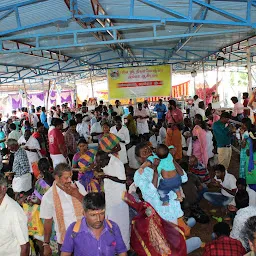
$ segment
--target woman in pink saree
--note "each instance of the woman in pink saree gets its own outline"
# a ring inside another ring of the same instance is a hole
[[[207,136],[206,125],[201,115],[200,114],[196,114],[194,119],[194,123],[195,125],[192,131],[193,139],[193,145],[192,143],[193,151],[193,155],[196,156],[200,163],[204,164],[205,167],[207,167],[208,163],[208,155],[207,151],[208,147]]]

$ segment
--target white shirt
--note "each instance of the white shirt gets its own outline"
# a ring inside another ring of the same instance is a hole
[[[119,137],[121,140],[125,142],[125,145],[130,143],[130,138],[129,131],[127,127],[123,126],[122,127],[119,131],[117,131],[116,126],[114,126],[110,128],[110,133],[112,133]]]
[[[147,119],[142,118],[141,120],[141,118],[137,118],[137,128],[138,134],[150,133],[149,132],[149,125],[148,127]],[[139,116],[144,117],[148,116],[148,113],[146,109],[142,108],[142,110],[136,109],[134,115],[135,116]]]
[[[214,157],[214,153],[213,152],[214,148],[213,143],[213,136],[212,132],[208,130],[206,133],[207,147],[207,151],[208,157],[209,159],[213,157]]]
[[[119,153],[118,151],[120,159],[124,165],[125,164],[128,163],[126,148],[125,144],[126,145],[130,143],[130,136],[129,131],[127,127],[123,126],[122,127],[119,131],[117,131],[116,126],[114,126],[110,128],[110,133],[112,133],[119,137],[121,140],[125,142],[125,143],[120,142],[121,151],[120,149]]]
[[[94,116],[93,115],[90,121],[91,125],[91,128],[95,122],[96,123],[97,122],[97,118]]]
[[[145,108],[147,115],[148,116],[150,117],[151,116],[149,108],[147,108],[143,107],[144,110]],[[148,122],[149,119],[150,118],[146,119]]]
[[[33,128],[37,127],[37,122],[38,124],[39,120],[38,116],[34,113],[33,112],[30,116],[31,122],[31,124]]]
[[[68,122],[67,121],[63,121],[63,130],[66,130],[68,127]]]
[[[161,140],[160,136],[153,135],[149,138],[149,142],[152,144],[153,148],[156,148],[158,144],[161,144],[162,143]]]
[[[40,218],[45,219],[51,219],[53,218],[55,226],[56,234],[58,243],[61,243],[61,235],[59,231],[54,204],[52,186],[45,194],[42,199],[40,209]],[[72,202],[72,198],[71,196],[67,194],[57,186],[57,191],[61,202],[64,215],[65,228],[67,229],[71,223],[78,221],[77,220]],[[75,183],[78,187],[79,191],[82,195],[86,195],[87,193],[83,186],[78,182]]]
[[[8,139],[14,139],[18,141],[20,139],[21,135],[21,133],[19,132],[20,131],[14,130],[10,132],[8,136]]]
[[[103,131],[102,130],[101,123],[100,122],[96,122],[92,125],[91,130],[91,134],[94,133],[102,133]],[[94,136],[94,138],[98,138],[98,136]]]
[[[129,208],[127,204],[122,200],[123,192],[126,192],[126,184],[115,182],[109,179],[104,179],[104,186],[106,205],[106,218],[114,221],[119,225],[122,237],[127,248],[129,249],[130,245],[130,229],[129,212]],[[116,177],[121,180],[126,180],[125,169],[123,163],[119,159],[112,155],[111,154],[109,164],[103,168],[102,168],[105,174],[111,176]]]
[[[52,116],[48,114],[47,117],[47,123],[49,127],[51,126],[52,118]]]
[[[198,104],[200,103],[198,102],[204,101],[202,99],[198,98],[198,99],[194,101],[194,109],[196,112],[199,107]]]
[[[167,134],[166,128],[162,127],[159,129],[159,134],[161,141],[161,143],[165,143],[164,142],[166,138],[166,132]]]
[[[20,246],[25,244],[29,241],[28,236],[27,218],[22,208],[18,204],[17,202],[12,199],[6,194],[0,206],[0,255],[2,256],[6,255],[7,256],[20,256],[21,248]]]
[[[245,223],[250,217],[255,216],[256,216],[256,207],[254,206],[248,206],[237,211],[233,224],[232,230],[230,234],[230,238],[231,237],[238,240],[242,242],[242,243],[245,248],[245,244],[246,244],[241,233],[241,231],[243,228]]]
[[[60,118],[58,114],[57,115],[57,111],[53,111],[54,115],[53,113],[53,118]]]
[[[223,183],[221,179],[217,179],[216,175],[214,178],[214,179],[218,181],[222,186],[230,190],[237,189],[236,182],[236,177],[235,179],[234,175],[230,174],[226,171],[225,178],[224,176],[224,180]],[[223,189],[221,189],[221,194],[227,197],[231,197],[234,198],[234,196],[230,194],[226,191]]]
[[[247,193],[248,191],[249,199],[249,206],[255,206],[256,208],[256,192],[253,190],[248,186],[246,188]]]
[[[78,132],[80,137],[84,137],[88,142],[88,137],[90,136],[89,125],[85,122],[83,121],[82,123],[78,123],[76,127],[76,131]]]
[[[196,109],[196,114],[200,114],[202,117],[204,121],[206,119],[205,115],[205,111],[206,110],[199,108]]]
[[[135,154],[135,150],[136,146],[135,145],[133,146],[129,149],[128,148],[127,154],[129,162],[129,167],[136,170],[139,169],[139,168],[141,165],[138,161]]]
[[[143,110],[136,109],[134,115],[135,116],[139,117],[138,116],[144,117],[149,116],[147,109],[143,108],[141,109]],[[137,123],[147,123],[147,119],[143,118],[137,118]]]
[[[108,204],[108,207],[117,205],[118,204],[122,201],[122,195],[126,190],[126,185],[124,184],[115,182],[109,179],[104,179],[104,188],[105,194],[106,204]],[[121,180],[125,180],[126,178],[125,169],[123,164],[119,159],[112,155],[111,154],[109,164],[103,168],[102,167],[104,174],[116,177]]]
[[[115,106],[113,106],[113,112],[116,112],[117,114],[117,116],[122,116],[124,113],[123,109],[120,105],[118,108]]]
[[[39,150],[41,149],[40,145],[37,139],[32,136],[31,135],[27,142],[24,137],[24,136],[25,135],[21,136],[18,142],[20,145],[24,143],[25,143],[25,147],[28,147],[30,149],[36,149],[38,152],[34,152],[28,151],[26,149],[26,153],[30,164],[31,171],[32,173],[32,163],[34,162],[38,162],[39,160]]]

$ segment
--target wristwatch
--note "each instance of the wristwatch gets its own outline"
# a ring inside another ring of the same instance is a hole
[[[49,246],[50,244],[50,242],[44,242],[43,244],[43,248],[45,246]]]

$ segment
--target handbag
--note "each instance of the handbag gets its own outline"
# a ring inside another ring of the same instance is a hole
[[[210,219],[208,215],[200,208],[198,204],[194,204],[196,205],[191,206],[190,210],[191,212],[191,217],[195,218],[195,219],[198,223],[205,224],[209,223],[210,221]]]
[[[180,131],[183,130],[184,126],[184,124],[182,123],[177,123],[175,119],[171,113],[171,116],[173,120],[174,121],[176,126]]]

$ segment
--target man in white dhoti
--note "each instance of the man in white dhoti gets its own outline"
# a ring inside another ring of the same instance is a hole
[[[134,118],[136,118],[137,122],[137,130],[139,135],[142,134],[149,133],[149,129],[147,121],[147,118],[149,118],[148,111],[144,108],[142,108],[142,103],[138,103],[138,107],[135,111]]]
[[[7,142],[8,149],[12,152],[14,152],[14,160],[13,165],[12,172],[14,172],[14,178],[12,184],[13,191],[16,193],[24,191],[25,192],[26,192],[32,188],[32,177],[30,173],[30,166],[28,158],[26,153],[24,149],[20,148],[17,141],[13,139],[9,139]]]
[[[41,148],[39,143],[37,139],[33,137],[31,132],[30,130],[26,130],[24,134],[25,135],[22,135],[18,141],[19,145],[23,145],[27,155],[29,161],[30,167],[30,172],[33,173],[32,164],[39,161],[41,154],[40,152]]]
[[[118,158],[111,154],[106,153],[101,151],[97,153],[96,160],[98,166],[97,167],[102,169],[105,175],[103,176],[104,180],[104,186],[106,205],[106,218],[111,220],[117,223],[120,228],[123,239],[126,246],[129,251],[130,245],[129,208],[127,204],[122,200],[122,196],[126,189],[126,180],[125,169],[123,164]]]

